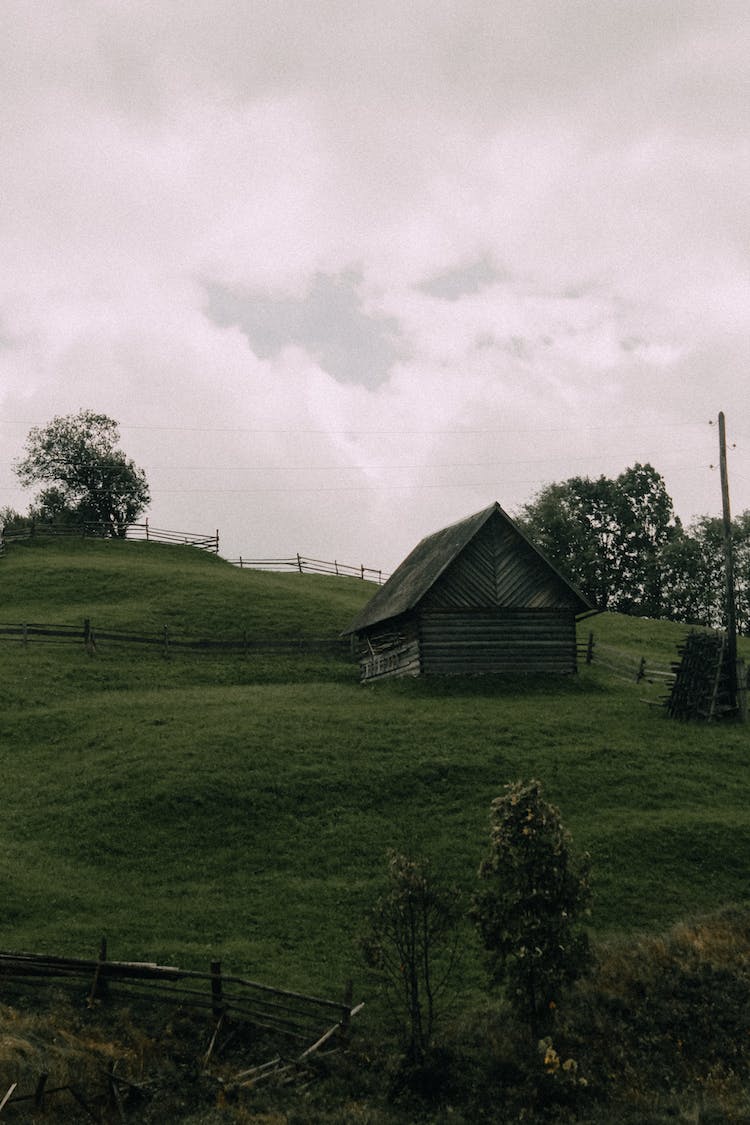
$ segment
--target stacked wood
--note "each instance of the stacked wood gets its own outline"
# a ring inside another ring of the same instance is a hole
[[[729,650],[725,634],[700,633],[695,632],[688,635],[684,644],[677,649],[682,659],[673,665],[676,680],[664,705],[670,717],[682,720],[694,719],[710,722],[736,715],[738,701],[733,697]]]

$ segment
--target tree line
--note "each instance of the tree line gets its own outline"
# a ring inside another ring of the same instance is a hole
[[[520,512],[516,523],[557,569],[601,610],[666,619],[717,628],[726,627],[723,519],[703,515],[685,527],[676,514],[662,477],[652,465],[637,463],[613,479],[602,475],[596,479],[579,476],[545,486]],[[737,625],[739,633],[750,634],[750,511],[746,511],[732,521]]]

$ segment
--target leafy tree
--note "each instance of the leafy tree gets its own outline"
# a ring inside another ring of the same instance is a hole
[[[663,479],[651,465],[637,463],[613,480],[604,476],[594,480],[580,476],[546,486],[521,512],[519,522],[527,534],[544,552],[554,565],[601,609],[659,616],[663,598],[663,584],[660,561],[662,550],[679,528]]]
[[[435,877],[427,860],[411,858],[395,851],[388,851],[388,886],[369,914],[369,932],[362,942],[363,957],[367,965],[376,971],[388,997],[403,1040],[407,1059],[416,1064],[423,1062],[433,1037],[439,999],[448,985],[455,962],[458,940],[457,936],[459,891],[443,886]]]
[[[670,542],[663,555],[662,563],[665,592],[664,615],[672,619],[717,628],[726,628],[725,553],[723,521],[719,518],[703,516]],[[738,632],[750,634],[750,511],[746,511],[732,521],[736,617]]]
[[[589,858],[585,854],[577,863],[570,852],[571,839],[556,808],[543,799],[541,782],[533,780],[506,785],[504,795],[492,801],[489,850],[478,871],[481,887],[474,899],[472,914],[486,950],[491,978],[496,983],[505,983],[509,1003],[537,1040],[549,1022],[563,988],[582,974],[591,962],[587,935],[577,927],[577,920],[590,901]]]
[[[118,424],[108,416],[82,409],[78,414],[56,417],[45,426],[32,428],[27,438],[24,457],[16,463],[15,471],[24,487],[45,483],[30,514],[45,521],[80,524],[95,523],[105,535],[124,537],[127,527],[147,508],[150,498],[145,474],[117,447],[119,436]]]

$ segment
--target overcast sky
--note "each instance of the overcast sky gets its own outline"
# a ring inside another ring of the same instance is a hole
[[[497,500],[512,514],[546,483],[576,475],[615,475],[640,460],[660,470],[682,519],[721,510],[715,417],[727,415],[733,511],[750,508],[750,140],[750,15],[746,0],[148,0],[4,0],[0,13],[4,49],[0,83],[0,504],[25,510],[33,496],[19,489],[12,470],[30,427],[86,406],[120,422],[122,449],[147,471],[152,490],[151,525],[200,532],[220,529],[223,555],[253,557],[305,555],[391,570],[422,536]]]

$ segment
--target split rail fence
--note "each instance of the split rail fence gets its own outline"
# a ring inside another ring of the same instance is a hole
[[[350,640],[337,637],[256,637],[245,630],[241,636],[218,638],[192,637],[172,631],[166,625],[162,629],[146,633],[94,628],[90,619],[85,619],[82,625],[26,623],[0,623],[0,640],[24,644],[82,644],[91,652],[97,651],[100,645],[145,645],[161,651],[166,657],[176,650],[210,653],[226,652],[276,654],[312,654],[343,658],[349,658],[351,654]]]
[[[347,1035],[352,1013],[351,984],[347,982],[341,1000],[326,999],[270,986],[242,977],[223,973],[221,961],[212,961],[208,973],[152,963],[114,961],[107,958],[106,942],[102,942],[97,959],[80,959],[19,952],[0,952],[0,979],[22,981],[27,985],[49,985],[52,981],[83,984],[90,1003],[113,996],[111,986],[115,984],[127,997],[137,993],[146,994],[150,1000],[176,1003],[183,1007],[210,1012],[213,1017],[231,1017],[306,1043],[314,1043],[324,1034]]]
[[[274,558],[254,558],[243,556],[224,560],[240,568],[277,572],[292,571],[303,573],[322,574],[357,578],[382,583],[389,576],[380,569],[312,558],[297,553],[293,556]],[[174,531],[152,527],[148,520],[128,525],[124,538],[131,540],[190,546],[219,555],[219,529],[213,534]],[[75,526],[36,524],[32,523],[27,527],[14,531],[0,530],[0,556],[4,551],[6,544],[46,536],[74,538],[105,538],[111,533],[100,523],[88,523]]]
[[[327,561],[310,558],[297,554],[293,557],[271,559],[267,558],[254,559],[242,556],[226,560],[236,567],[281,572],[290,570],[302,573],[314,573],[350,577],[373,581],[382,584],[389,575],[379,569],[367,567],[363,565],[355,566],[334,561]]]
[[[596,642],[596,664],[607,670],[613,677],[639,686],[644,693],[643,701],[651,706],[665,706],[667,695],[675,681],[675,667],[673,663],[662,663],[643,656],[636,657],[615,647]]]
[[[121,997],[131,1003],[134,996],[145,996],[150,1003],[177,1004],[180,1008],[206,1012],[217,1023],[202,1062],[205,1071],[224,1024],[240,1022],[273,1033],[283,1041],[307,1044],[300,1054],[297,1045],[288,1060],[279,1055],[270,1061],[235,1074],[233,1084],[236,1088],[251,1087],[264,1078],[298,1075],[312,1055],[323,1047],[329,1050],[348,1045],[352,1018],[365,1006],[361,1003],[352,1008],[352,984],[347,981],[341,1000],[333,1000],[269,986],[249,979],[224,973],[220,961],[212,961],[208,973],[149,963],[112,961],[107,958],[106,939],[102,939],[97,959],[91,960],[13,952],[0,952],[0,980],[20,982],[21,986],[68,985],[84,989],[90,1006],[106,999],[109,1003]],[[102,1097],[85,1096],[78,1087],[70,1084],[51,1088],[47,1083],[47,1074],[40,1076],[32,1094],[18,1093],[18,1082],[13,1082],[0,1101],[0,1111],[24,1102],[34,1106],[34,1112],[43,1110],[47,1097],[69,1093],[94,1121],[103,1120],[93,1107]],[[115,1072],[114,1063],[109,1069],[103,1098],[107,1104],[116,1106],[125,1121],[120,1088],[141,1088]]]

